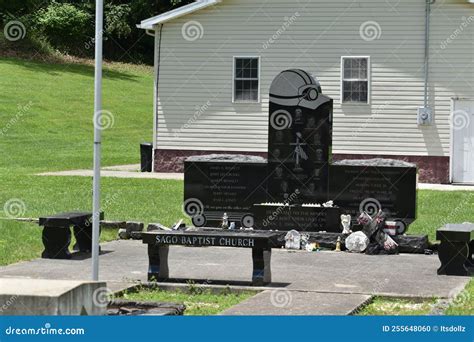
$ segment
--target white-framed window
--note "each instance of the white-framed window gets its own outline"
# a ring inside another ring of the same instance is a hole
[[[234,103],[245,103],[260,102],[260,57],[245,57],[235,56],[233,66],[233,96],[232,98]]]
[[[366,56],[343,56],[341,59],[341,103],[357,103],[368,104],[370,100],[370,57]]]

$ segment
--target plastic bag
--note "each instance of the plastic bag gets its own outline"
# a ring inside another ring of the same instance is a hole
[[[367,248],[369,244],[369,240],[368,238],[363,232],[359,231],[351,234],[346,238],[345,243],[346,249],[351,252],[358,253],[363,253]]]

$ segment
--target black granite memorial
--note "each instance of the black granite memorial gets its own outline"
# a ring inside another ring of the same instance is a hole
[[[295,69],[282,72],[274,80],[270,88],[268,153],[269,155],[267,173],[268,184],[267,201],[281,204],[262,204],[253,206],[257,229],[312,231],[323,231],[340,232],[340,208],[324,208],[320,205],[328,200],[329,159],[332,142],[332,116],[333,100],[322,94],[320,84],[310,75],[304,71]]]
[[[322,94],[320,85],[312,76],[302,70],[288,70],[279,74],[274,80],[270,88],[269,121],[268,154],[268,202],[286,202],[293,194],[298,193],[292,201],[293,204],[314,203],[327,202],[329,156],[332,143],[332,99]]]
[[[88,212],[68,212],[39,218],[39,225],[43,227],[42,236],[42,240],[44,247],[42,254],[42,258],[55,259],[70,259],[71,255],[69,248],[71,241],[71,232],[70,228],[72,225],[76,243],[73,248],[76,251],[87,253],[91,252],[92,248],[92,213]],[[100,219],[104,219],[104,214],[100,213]]]
[[[238,155],[209,155],[188,158],[185,162],[184,210],[191,218],[193,223],[196,227],[209,226],[219,226],[223,219],[224,214],[228,215],[228,220],[246,228],[254,227],[254,218],[251,210],[254,203],[260,203],[266,199],[266,160],[262,157]]]
[[[162,281],[169,280],[169,268],[168,264],[169,246],[202,247],[220,247],[251,248],[253,264],[252,284],[259,286],[267,284],[271,282],[271,248],[281,248],[281,243],[278,242],[279,233],[274,232],[241,231],[202,229],[195,228],[190,230],[170,231],[153,231],[142,234],[143,243],[148,245],[149,266],[148,275],[148,281]]]
[[[330,167],[329,190],[329,196],[346,213],[355,218],[364,211],[373,216],[375,216],[381,208],[389,220],[397,221],[397,234],[403,234],[406,230],[407,226],[416,219],[417,177],[417,170],[416,165],[402,161],[383,159],[371,159],[369,160],[346,160],[333,163]]]
[[[415,165],[392,160],[341,161],[331,165],[333,100],[322,93],[320,85],[311,75],[302,70],[285,70],[275,77],[270,89],[268,148],[268,162],[259,157],[219,155],[192,157],[185,162],[185,211],[192,219],[194,225],[198,227],[208,226],[217,227],[223,222],[235,222],[238,227],[285,231],[289,230],[341,232],[340,214],[351,214],[353,222],[364,211],[374,216],[383,207],[388,220],[397,222],[397,234],[403,234],[409,224],[416,219],[416,181],[417,169]],[[328,201],[333,201],[334,206],[320,207]]]

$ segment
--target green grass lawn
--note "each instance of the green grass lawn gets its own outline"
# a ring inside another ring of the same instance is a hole
[[[125,294],[123,298],[136,301],[155,302],[167,302],[180,304],[184,304],[186,307],[185,315],[197,316],[195,315],[204,316],[215,315],[257,294],[254,292],[230,293],[212,293],[208,290],[192,291],[183,291],[143,290],[138,292]]]
[[[447,315],[474,315],[474,280],[471,280],[469,284],[464,291],[463,291],[455,298],[450,306],[445,313]]]
[[[432,308],[436,301],[435,299],[422,301],[418,301],[405,299],[385,298],[375,298],[372,302],[363,309],[358,315],[365,316],[371,316],[388,315],[392,316],[405,315],[425,315],[429,314]]]
[[[37,62],[0,58],[0,88],[2,92],[0,99],[0,140],[2,150],[1,173],[7,175],[29,174],[33,172],[83,168],[92,168],[93,128],[92,124],[94,79],[92,66],[71,64],[43,64]],[[103,131],[103,165],[138,163],[139,142],[152,140],[152,109],[153,79],[151,70],[141,69],[129,71],[125,70],[105,69],[103,85],[103,108],[113,113],[114,123],[112,127]]]
[[[409,234],[428,234],[431,241],[435,241],[436,237],[436,230],[445,224],[450,223],[474,222],[474,191],[469,192],[457,191],[453,192],[433,191],[423,190],[418,192],[418,198],[417,219],[409,228]]]
[[[91,210],[92,179],[88,177],[43,177],[35,176],[37,172],[86,168],[92,168],[93,108],[93,97],[94,71],[92,66],[73,64],[48,64],[0,57],[0,88],[2,92],[0,99],[0,180],[0,218],[9,217],[3,206],[11,200],[20,200],[21,206],[18,217],[37,217],[62,211]],[[152,102],[153,80],[151,68],[122,65],[114,65],[105,68],[103,86],[104,108],[113,114],[114,122],[112,127],[103,131],[103,154],[102,161],[104,166],[134,163],[139,163],[139,142],[152,140]],[[132,220],[170,224],[181,217],[182,183],[177,181],[130,180],[107,178],[102,180],[102,206],[107,219]],[[32,224],[0,220],[0,265],[37,257],[41,249],[40,229]],[[117,233],[104,231],[103,238],[107,240],[114,238]]]

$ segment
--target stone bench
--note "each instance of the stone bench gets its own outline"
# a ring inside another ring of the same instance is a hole
[[[253,264],[252,285],[261,286],[271,282],[271,249],[282,247],[278,242],[279,232],[244,231],[229,231],[213,229],[195,229],[183,231],[154,231],[141,234],[143,243],[148,244],[148,254],[149,260],[148,281],[164,281],[169,279],[168,254],[170,246],[207,247],[219,247],[252,248],[252,253]]]
[[[449,224],[437,230],[437,239],[441,241],[438,252],[441,263],[441,267],[437,270],[439,275],[452,275],[467,276],[474,275],[474,264],[472,256],[474,249],[474,224]]]
[[[42,241],[45,249],[42,253],[42,258],[55,259],[70,259],[71,255],[69,248],[71,241],[71,232],[70,228],[72,225],[76,242],[73,248],[74,250],[87,253],[91,252],[92,248],[92,212],[68,212],[39,218],[39,226],[43,226]],[[100,219],[104,219],[104,214],[100,213]]]

